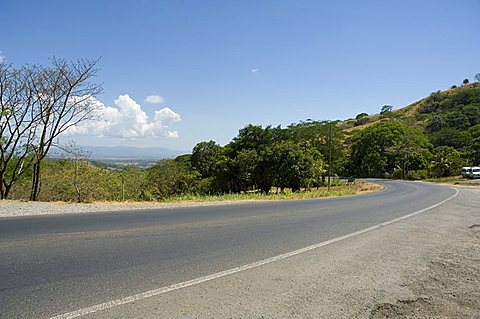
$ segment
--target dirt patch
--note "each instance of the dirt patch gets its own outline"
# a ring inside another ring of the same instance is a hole
[[[431,300],[424,298],[416,298],[412,300],[401,300],[397,302],[397,304],[384,303],[375,306],[372,312],[371,319],[395,318],[431,318],[437,315],[434,310],[432,306]]]
[[[372,310],[370,318],[374,319],[389,318],[480,318],[480,224],[474,224],[468,227],[469,231],[464,243],[458,245],[450,251],[437,256],[434,260],[431,260],[427,270],[419,277],[408,285],[414,294],[419,297],[409,300],[398,300],[394,303],[383,303],[375,305]]]

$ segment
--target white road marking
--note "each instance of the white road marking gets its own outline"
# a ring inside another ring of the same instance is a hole
[[[118,306],[159,295],[172,291],[191,286],[243,271],[261,266],[297,255],[337,242],[386,226],[432,209],[450,200],[458,195],[459,191],[455,188],[450,188],[455,190],[456,193],[450,197],[436,204],[401,217],[385,222],[345,235],[316,244],[283,254],[252,263],[198,278],[145,292],[119,299],[84,308],[52,317],[49,319],[67,319],[76,318]]]

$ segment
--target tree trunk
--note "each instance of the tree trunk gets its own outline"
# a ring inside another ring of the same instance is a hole
[[[34,164],[33,169],[32,182],[32,186],[30,198],[31,201],[37,201],[40,190],[40,166],[41,162],[39,161],[39,162]]]
[[[0,172],[0,199],[6,199],[6,197],[4,187],[4,176],[3,172],[4,171]]]
[[[8,199],[9,194],[12,186],[13,185],[13,181],[9,183],[6,181],[5,176],[5,171],[1,171],[3,172],[0,172],[0,199]]]
[[[11,184],[9,185],[5,185],[5,187],[2,192],[3,192],[2,197],[2,199],[8,199],[8,197],[12,186]]]

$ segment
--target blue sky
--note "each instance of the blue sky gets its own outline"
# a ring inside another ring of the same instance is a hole
[[[133,121],[146,121],[150,128],[145,132],[153,132],[155,113],[162,109],[157,132],[134,138],[119,134],[96,133],[74,137],[80,144],[107,145],[155,146],[188,151],[199,141],[213,139],[222,144],[227,143],[246,123],[284,125],[307,119],[346,119],[362,112],[378,113],[384,103],[402,107],[439,89],[445,89],[480,72],[480,0],[436,1],[242,1],[225,0],[211,1],[42,1],[0,0],[0,51],[7,61],[16,65],[31,63],[48,64],[48,57],[55,56],[69,59],[101,57],[98,81],[104,83],[104,93],[96,98],[118,118],[122,116],[122,105],[134,111],[143,112],[149,118],[122,119],[117,125],[132,125]],[[148,104],[144,99],[151,94],[163,97],[164,103]]]

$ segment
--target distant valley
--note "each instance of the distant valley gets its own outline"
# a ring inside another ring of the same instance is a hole
[[[85,155],[91,160],[95,162],[101,162],[112,165],[118,165],[122,166],[129,165],[135,165],[141,167],[147,167],[151,166],[161,159],[170,159],[182,154],[189,153],[189,151],[180,151],[163,148],[150,147],[146,148],[127,146],[116,146],[112,147],[102,146],[94,146],[80,145],[78,146]],[[64,156],[64,152],[60,152],[56,155]]]

